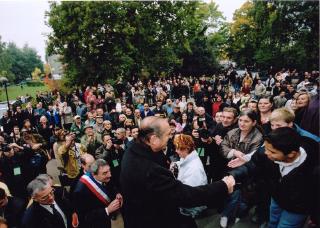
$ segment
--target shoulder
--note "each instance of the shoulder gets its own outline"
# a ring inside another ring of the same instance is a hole
[[[41,210],[40,206],[38,206],[33,203],[29,208],[27,208],[23,215],[22,220],[22,224],[28,227],[32,224],[33,224],[38,217],[39,215],[39,210]]]
[[[74,192],[80,192],[87,188],[85,184],[81,181],[81,179],[84,175],[80,177],[76,185]]]
[[[263,134],[258,130],[259,129],[255,127],[253,132],[253,136],[254,134],[255,138],[258,138],[259,140],[263,138]]]
[[[229,137],[239,133],[240,131],[240,129],[238,128],[233,128],[235,129],[231,129],[230,132],[229,130],[227,134]]]

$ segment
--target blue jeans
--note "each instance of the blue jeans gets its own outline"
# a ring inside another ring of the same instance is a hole
[[[228,197],[223,210],[222,212],[222,216],[225,217],[227,217],[229,219],[234,218],[239,216],[240,212],[242,212],[246,207],[246,205],[242,202],[241,191],[242,190],[236,190]]]
[[[289,212],[279,207],[279,205],[272,199],[271,198],[270,211],[269,228],[302,228],[307,218],[307,215]]]

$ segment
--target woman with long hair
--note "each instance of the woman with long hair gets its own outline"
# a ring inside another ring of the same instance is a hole
[[[299,92],[296,98],[296,102],[295,119],[295,123],[300,126],[301,121],[304,113],[308,106],[310,101],[310,95],[306,92]]]
[[[258,103],[258,118],[257,123],[265,135],[267,135],[271,130],[271,125],[269,119],[271,115],[273,108],[273,98],[270,96],[263,96],[259,98]]]

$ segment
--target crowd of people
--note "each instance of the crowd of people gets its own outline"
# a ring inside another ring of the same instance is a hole
[[[63,228],[74,227],[88,228],[111,227],[111,220],[122,214],[126,228],[157,227],[197,227],[195,219],[205,214],[208,208],[216,207],[221,214],[220,227],[226,227],[249,215],[249,210],[255,208],[252,222],[267,227],[302,227],[306,224],[316,227],[319,223],[320,206],[319,189],[319,71],[299,73],[295,70],[269,71],[267,80],[262,81],[258,74],[252,75],[250,71],[240,76],[232,67],[223,74],[211,77],[184,77],[179,75],[166,78],[156,77],[146,80],[139,79],[126,81],[120,79],[113,85],[109,84],[83,87],[66,94],[57,91],[39,92],[33,100],[25,104],[19,100],[1,117],[0,148],[0,227],[42,228],[47,227]],[[52,159],[56,160],[59,177],[59,184],[48,174],[47,165]]]

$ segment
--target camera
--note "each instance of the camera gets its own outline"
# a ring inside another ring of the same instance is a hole
[[[1,144],[0,147],[1,151],[6,152],[10,152],[11,149],[9,148],[8,144],[4,143],[5,144]]]
[[[198,129],[199,135],[200,138],[207,139],[209,138],[209,133],[207,129]]]

